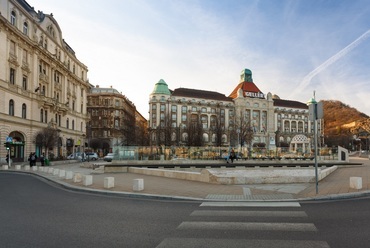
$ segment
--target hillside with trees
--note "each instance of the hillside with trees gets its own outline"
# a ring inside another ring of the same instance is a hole
[[[343,125],[348,124],[353,122],[357,122],[369,118],[367,115],[348,105],[336,100],[323,100],[324,116],[324,127],[325,143],[329,146],[334,146],[339,145],[347,147],[347,145],[352,141],[353,134],[349,132],[349,129],[343,128]]]

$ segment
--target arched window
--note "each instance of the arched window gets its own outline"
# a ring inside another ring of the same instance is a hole
[[[9,114],[10,116],[14,116],[14,100],[11,99],[9,102]]]
[[[23,103],[22,106],[22,118],[25,119],[27,118],[27,108],[25,103]]]
[[[11,13],[11,23],[14,27],[16,24],[16,13],[17,12],[13,11]]]
[[[29,23],[25,22],[23,24],[23,33],[26,35],[28,35],[28,24]]]
[[[209,135],[206,133],[204,133],[203,136],[203,141],[207,143],[209,142]]]

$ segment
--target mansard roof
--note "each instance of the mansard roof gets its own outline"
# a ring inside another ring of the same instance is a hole
[[[238,85],[232,92],[229,96],[230,97],[233,99],[237,98],[237,93],[239,89],[242,89],[243,91],[243,96],[246,97],[246,92],[260,93],[263,94],[257,86],[252,82],[242,82],[238,84]]]
[[[179,97],[197,98],[204,99],[222,101],[231,101],[233,100],[229,97],[227,97],[223,94],[217,92],[211,91],[199,90],[195,89],[183,88],[177,88],[172,92],[172,96]]]
[[[296,101],[291,100],[275,99],[277,98],[273,99],[273,103],[274,107],[278,107],[295,108],[304,109],[308,109],[308,106],[304,103]]]

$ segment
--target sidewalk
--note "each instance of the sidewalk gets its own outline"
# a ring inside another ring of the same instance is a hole
[[[87,166],[87,162],[49,166],[52,168],[69,171],[78,172],[84,175],[93,175],[93,184],[89,186],[85,186],[81,183],[74,183],[73,180],[67,180],[49,173],[31,170],[26,172],[35,174],[76,190],[96,190],[102,193],[107,193],[112,192],[126,194],[131,194],[136,197],[145,197],[187,199],[210,200],[298,200],[344,198],[360,196],[366,194],[370,194],[370,183],[369,179],[370,171],[370,163],[369,159],[361,158],[351,158],[349,162],[360,163],[364,165],[353,166],[339,166],[337,170],[321,181],[319,183],[319,193],[316,195],[316,190],[315,183],[289,184],[221,185],[151,176],[129,173],[104,173],[88,168],[81,167],[81,165]],[[350,177],[362,177],[362,190],[351,189],[349,183]],[[133,191],[133,179],[144,179],[144,191]],[[108,189],[104,189],[104,177],[115,177],[114,188]],[[10,171],[14,171],[13,165]]]

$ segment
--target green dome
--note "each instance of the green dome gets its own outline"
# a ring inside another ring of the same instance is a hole
[[[164,80],[162,79],[160,79],[158,83],[157,82],[152,93],[153,94],[159,94],[170,95],[170,90],[169,92],[168,86]]]

